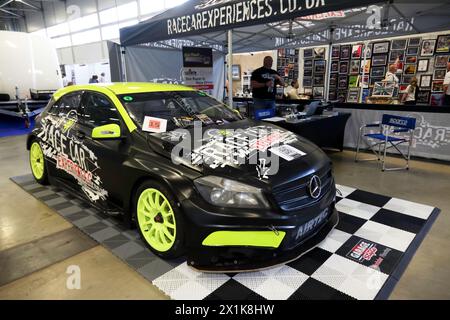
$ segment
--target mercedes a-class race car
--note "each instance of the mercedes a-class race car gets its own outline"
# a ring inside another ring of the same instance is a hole
[[[144,241],[153,252],[163,258],[174,258],[185,254],[189,265],[200,270],[215,271],[244,271],[264,268],[294,260],[320,243],[338,222],[335,200],[336,191],[330,160],[319,148],[307,140],[270,123],[241,118],[239,113],[204,93],[180,85],[138,83],[119,83],[103,85],[70,86],[56,92],[43,113],[37,118],[36,126],[27,139],[32,174],[39,183],[57,185],[84,199],[97,209],[110,214],[121,214],[129,225],[136,225]]]

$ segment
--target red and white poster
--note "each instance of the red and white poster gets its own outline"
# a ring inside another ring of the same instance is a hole
[[[183,68],[182,72],[185,85],[186,85],[205,92],[211,95],[213,94],[214,85],[213,76],[213,62],[212,49],[208,48],[183,47]]]

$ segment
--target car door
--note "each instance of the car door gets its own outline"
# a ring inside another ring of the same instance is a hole
[[[130,144],[130,138],[129,133],[117,109],[112,101],[105,95],[97,92],[85,91],[80,106],[80,117],[77,126],[77,135],[82,141],[84,147],[87,155],[85,162],[89,175],[90,183],[90,188],[84,190],[89,199],[96,204],[111,210],[111,205],[121,207],[123,202],[121,191],[121,184],[123,181],[123,169],[122,164],[126,160]],[[111,137],[105,136],[99,136],[98,132],[104,134],[110,131],[111,126],[120,129],[120,136]]]
[[[48,166],[48,171],[50,176],[58,179],[62,182],[76,188],[78,187],[77,178],[73,169],[73,163],[74,161],[72,149],[74,136],[73,128],[78,121],[79,115],[78,111],[82,96],[82,91],[77,91],[65,95],[55,102],[46,115],[41,121],[43,129],[39,135],[39,137],[43,143],[44,154],[46,155]]]

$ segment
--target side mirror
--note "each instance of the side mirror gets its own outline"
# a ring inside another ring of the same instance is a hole
[[[92,138],[95,139],[120,139],[121,137],[121,130],[119,125],[115,124],[107,124],[109,125],[105,125],[97,127],[92,130]]]

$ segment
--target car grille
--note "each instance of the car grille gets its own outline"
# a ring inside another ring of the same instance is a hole
[[[292,211],[311,206],[320,201],[324,195],[328,193],[332,185],[333,180],[332,177],[332,171],[329,167],[308,176],[273,188],[273,194],[276,201],[283,211]],[[310,180],[315,175],[320,177],[322,184],[322,189],[320,197],[314,200],[309,194],[308,187]]]

